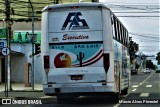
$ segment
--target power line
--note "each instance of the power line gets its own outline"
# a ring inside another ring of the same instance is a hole
[[[155,17],[156,18],[152,17],[124,17],[127,18],[135,18],[145,20],[143,19],[148,20],[160,20],[158,16],[157,18]]]
[[[139,16],[141,15],[138,16],[137,14],[137,16],[129,15],[124,16],[126,15],[118,16],[117,14],[117,17],[160,17],[160,16]]]
[[[54,2],[32,2],[33,6],[35,4],[50,4]],[[19,0],[15,0],[10,3],[17,3],[18,2],[25,3],[29,4],[29,2]]]
[[[130,9],[134,10],[138,10],[145,11],[143,10],[147,11],[145,10],[149,11],[153,11],[154,13],[153,9],[154,10],[160,9],[159,7],[154,8],[156,7],[152,8],[147,7],[149,6],[145,6],[142,8],[143,7],[138,8],[138,6],[132,6],[118,5],[112,5],[116,7],[109,7],[111,8],[115,8],[128,9],[126,10]]]
[[[114,5],[112,4],[116,5],[114,4],[120,5],[124,5],[135,6],[139,5],[137,6],[145,6],[143,5],[152,6],[159,6],[159,4],[155,3],[151,2],[153,3],[145,3],[147,2],[143,3],[133,3],[119,2],[104,2],[105,4],[109,4]],[[159,3],[159,2],[158,1],[158,3]]]
[[[146,36],[144,35],[151,36],[156,36],[154,37],[160,36],[160,35],[152,34],[143,34],[137,33],[129,32],[129,34],[141,36]]]
[[[141,47],[160,47],[160,46],[138,46]]]
[[[113,12],[116,13],[154,13],[152,14],[156,13],[160,13],[160,11],[155,11],[151,12],[147,11],[148,12],[144,11],[146,12],[142,11],[144,12],[140,11],[135,11],[137,12],[133,11],[135,12],[131,11],[123,12],[125,11],[121,12]]]
[[[155,42],[153,43],[157,42],[156,43],[160,42],[160,41],[156,40],[144,40],[140,39],[142,40],[137,39],[136,41],[143,42]],[[135,38],[134,37],[134,39],[135,39]]]

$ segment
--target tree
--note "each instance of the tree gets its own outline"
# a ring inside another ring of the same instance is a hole
[[[147,60],[146,63],[146,68],[147,68],[151,69],[156,70],[157,66],[156,68],[156,64],[155,66],[151,60]]]
[[[154,65],[152,61],[151,60],[147,60],[146,63],[146,68],[150,68],[149,69],[153,68],[153,64]]]
[[[158,52],[156,58],[156,60],[159,62],[157,62],[159,66],[160,64],[160,52]]]
[[[140,51],[139,50],[139,46],[136,42],[132,41],[132,37],[129,37],[130,44],[129,49],[130,57],[131,63],[133,59],[134,61],[135,57],[136,52]]]

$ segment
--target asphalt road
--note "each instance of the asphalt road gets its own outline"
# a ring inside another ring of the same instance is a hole
[[[130,86],[128,95],[124,96],[121,96],[119,102],[115,102],[108,98],[109,99],[101,99],[101,98],[97,96],[91,97],[81,97],[75,100],[75,101],[68,104],[58,104],[56,98],[57,97],[52,96],[52,97],[43,95],[43,92],[11,92],[8,94],[12,97],[16,96],[15,100],[27,100],[34,99],[40,101],[41,101],[42,104],[34,105],[27,105],[29,104],[21,105],[0,105],[0,106],[4,107],[8,106],[15,107],[45,107],[83,107],[81,106],[88,107],[159,107],[160,103],[160,73],[156,73],[153,71],[152,73],[148,74],[139,73],[138,75],[133,75],[131,78],[131,84]]]

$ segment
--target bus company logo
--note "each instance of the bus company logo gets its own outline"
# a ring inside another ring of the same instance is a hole
[[[72,12],[70,13],[69,13],[63,25],[61,30],[65,30],[68,26],[68,30],[74,30],[85,29],[89,29],[89,27],[87,23],[84,19],[80,19],[80,17],[78,17],[83,15],[79,12]]]
[[[57,55],[56,56],[54,60],[54,64],[56,68],[61,68],[70,67],[71,65],[71,58],[68,54],[64,53],[60,53]]]

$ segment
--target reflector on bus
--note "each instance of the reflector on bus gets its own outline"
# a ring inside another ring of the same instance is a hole
[[[104,59],[103,64],[104,64],[104,68],[107,74],[110,64],[110,58],[109,53],[105,53],[103,59]]]
[[[71,9],[75,9],[80,7],[79,6],[70,6]]]
[[[44,69],[49,69],[50,67],[49,57],[50,56],[46,55],[44,57]]]

